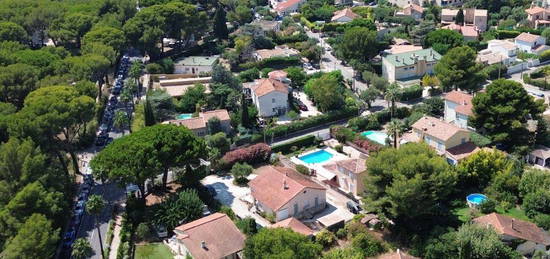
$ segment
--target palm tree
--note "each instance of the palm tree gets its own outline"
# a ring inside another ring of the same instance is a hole
[[[90,196],[86,205],[86,210],[87,212],[95,217],[95,222],[98,233],[99,242],[100,246],[100,252],[103,259],[105,259],[103,251],[103,245],[102,243],[100,230],[98,222],[98,218],[102,211],[105,206],[105,202],[101,196],[97,195],[90,195]]]
[[[388,102],[388,106],[390,106],[390,117],[393,118],[394,114],[395,106],[395,102],[399,100],[400,98],[400,92],[401,90],[399,86],[395,83],[393,83],[387,88],[385,93],[384,96],[385,100]]]
[[[395,119],[391,120],[387,126],[387,130],[392,136],[393,140],[393,144],[394,148],[397,148],[397,140],[401,135],[402,134],[404,129],[404,125],[402,121],[400,120]]]
[[[91,257],[93,253],[93,249],[91,247],[89,242],[84,238],[78,238],[74,243],[72,247],[72,251],[71,254],[72,258],[77,259],[86,259]]]
[[[127,124],[130,129],[129,120],[127,114],[128,113],[120,110],[118,111],[116,111],[113,121],[114,126],[122,130],[122,134],[124,135],[125,127]]]

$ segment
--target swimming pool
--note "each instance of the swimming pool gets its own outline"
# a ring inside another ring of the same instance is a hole
[[[477,193],[475,193],[467,196],[467,198],[466,198],[468,203],[472,203],[474,205],[478,205],[487,200],[487,197],[485,195]]]
[[[364,136],[370,140],[371,140],[379,144],[384,145],[386,144],[386,140],[388,137],[388,135],[386,133],[378,131],[364,131],[366,132],[362,132],[361,135]]]
[[[309,164],[314,163],[319,163],[324,162],[330,160],[333,156],[334,155],[324,150],[320,150],[300,157],[297,158],[304,162]]]
[[[176,116],[176,119],[181,120],[189,119],[192,118],[192,114],[190,113],[186,113],[182,114],[178,114],[180,115]]]

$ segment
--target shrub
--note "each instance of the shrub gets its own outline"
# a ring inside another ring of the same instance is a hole
[[[484,201],[479,205],[479,209],[481,213],[485,214],[489,214],[493,212],[495,212],[496,204],[492,199],[488,199]]]
[[[234,150],[227,153],[222,157],[223,164],[228,167],[232,167],[235,163],[240,162],[247,162],[253,164],[267,161],[270,156],[271,152],[271,148],[267,144],[263,143],[259,143],[248,147]]]
[[[250,236],[256,234],[258,230],[257,227],[257,225],[253,217],[245,217],[245,218],[237,220],[236,223],[236,225],[245,235]]]
[[[260,71],[258,68],[254,67],[255,68],[252,68],[242,72],[238,75],[239,79],[243,82],[247,82],[254,81],[254,79],[258,79],[260,76]]]
[[[136,229],[136,238],[140,241],[144,241],[149,239],[150,237],[151,239],[151,229],[148,223],[143,222],[139,224]]]
[[[352,141],[355,137],[355,133],[351,129],[341,126],[336,126],[331,128],[331,135],[341,143],[345,143],[347,141]]]
[[[423,87],[422,87],[418,85],[414,85],[414,86],[403,88],[401,91],[401,96],[400,100],[403,101],[407,101],[419,98],[423,97],[422,96]]]
[[[241,69],[264,68],[282,69],[287,67],[296,66],[300,65],[300,57],[296,56],[292,56],[288,57],[274,57],[266,59],[256,62],[248,62],[240,65]]]
[[[339,239],[342,239],[346,237],[347,236],[347,232],[345,228],[341,228],[337,230],[336,235]]]
[[[486,74],[488,79],[494,80],[499,78],[500,77],[498,76],[503,77],[507,74],[507,68],[505,65],[501,64],[495,64],[487,66],[483,69],[483,73]]]
[[[218,212],[225,214],[231,219],[234,220],[238,219],[237,218],[234,212],[229,206],[224,205],[220,207]]]
[[[357,117],[353,118],[348,121],[348,127],[354,130],[354,131],[358,131],[371,130],[380,129],[380,124],[378,121],[376,116],[371,114],[365,117]]]
[[[335,150],[340,153],[343,153],[343,145],[340,144],[335,146]]]
[[[354,140],[353,143],[361,148],[362,148],[370,153],[371,152],[376,152],[380,150],[382,146],[379,144],[378,144],[366,139],[367,138],[358,138]]]
[[[325,248],[329,248],[330,247],[336,242],[336,238],[335,234],[330,231],[324,229],[318,233],[315,237],[316,242],[321,245]]]
[[[491,144],[491,140],[488,138],[484,136],[474,132],[473,131],[470,135],[470,138],[471,140],[476,146],[481,147],[485,147]]]
[[[550,191],[542,189],[539,189],[534,192],[528,193],[525,197],[523,201],[523,207],[525,211],[528,216],[533,217],[538,213],[550,213]]]
[[[278,145],[277,145],[272,148],[272,152],[276,153],[280,152],[284,154],[290,153],[293,152],[292,149],[293,146],[300,147],[305,147],[310,146],[315,144],[315,136],[311,135],[306,135],[308,136],[301,137],[292,141]]]
[[[310,175],[310,169],[307,167],[303,165],[299,164],[295,166],[296,171],[304,175]]]
[[[246,177],[252,173],[253,169],[251,166],[246,163],[242,163],[237,162],[232,166],[231,170],[231,174],[232,174],[234,178],[234,182],[238,185],[245,185],[248,181]]]
[[[513,38],[517,37],[517,36],[522,33],[518,31],[502,30],[496,30],[496,35],[498,39],[502,39]]]
[[[385,248],[380,241],[376,240],[371,234],[367,233],[361,233],[352,238],[352,247],[358,249],[362,252],[365,257],[372,257],[384,252]]]
[[[539,213],[534,217],[534,221],[537,225],[538,226],[546,230],[549,230],[550,228],[550,215],[546,214]]]

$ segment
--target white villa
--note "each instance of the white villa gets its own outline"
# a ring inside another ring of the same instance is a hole
[[[288,108],[288,99],[289,89],[286,84],[278,80],[270,78],[265,79],[259,79],[252,83],[245,85],[245,89],[250,89],[250,96],[258,111],[258,115],[261,117],[270,117],[285,114]]]

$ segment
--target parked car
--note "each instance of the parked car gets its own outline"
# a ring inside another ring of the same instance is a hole
[[[159,238],[166,238],[168,235],[167,228],[165,226],[161,225],[155,225],[154,228],[156,233]]]
[[[355,202],[350,200],[351,201],[346,202],[346,205],[349,211],[355,214],[358,214],[362,209],[359,205],[359,204]]]

